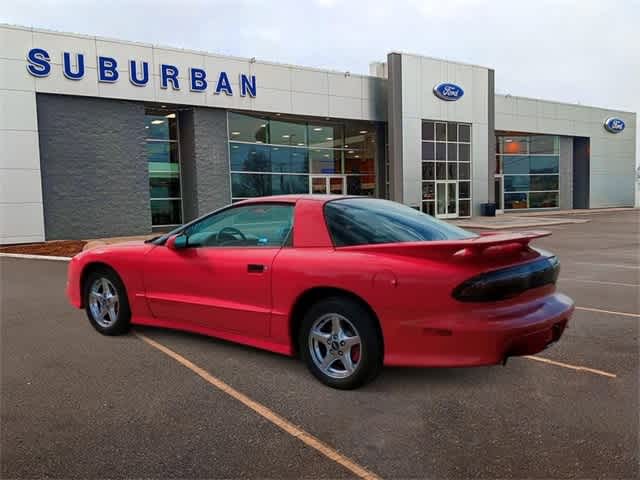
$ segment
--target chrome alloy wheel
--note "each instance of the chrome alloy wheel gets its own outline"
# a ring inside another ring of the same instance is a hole
[[[117,320],[119,311],[119,299],[117,291],[112,283],[106,278],[102,277],[95,280],[91,286],[89,296],[89,305],[92,317],[101,327],[106,328],[112,327]]]
[[[361,340],[358,332],[352,323],[342,315],[335,313],[329,313],[319,317],[312,325],[309,335],[309,348],[314,364],[327,376],[337,379],[350,377],[359,366],[361,358]]]

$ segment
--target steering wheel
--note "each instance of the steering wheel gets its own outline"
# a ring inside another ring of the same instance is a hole
[[[232,227],[223,227],[216,235],[215,240],[216,244],[220,244],[220,240],[225,236],[227,237],[227,240],[232,240],[230,241],[237,240],[234,235],[238,235],[242,241],[246,241],[246,237],[241,231],[236,228]]]

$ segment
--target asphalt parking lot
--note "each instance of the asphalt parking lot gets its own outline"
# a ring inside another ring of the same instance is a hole
[[[140,327],[127,336],[106,338],[93,331],[83,312],[70,308],[64,295],[66,262],[0,258],[1,334],[1,471],[1,478],[101,478],[105,477],[206,478],[343,478],[357,475],[334,457],[336,451],[370,473],[385,478],[638,478],[639,382],[638,327],[640,320],[640,214],[636,211],[590,214],[591,223],[552,226],[553,236],[536,243],[558,254],[562,265],[559,288],[574,299],[578,308],[561,342],[536,356],[553,364],[530,358],[514,358],[504,367],[445,369],[386,368],[376,382],[356,391],[333,391],[314,380],[300,361],[210,338]],[[145,341],[140,334],[164,346],[323,443],[331,452],[324,454],[263,415]]]

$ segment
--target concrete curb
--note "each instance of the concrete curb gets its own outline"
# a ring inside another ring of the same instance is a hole
[[[27,259],[38,260],[61,261],[67,262],[71,260],[71,257],[48,256],[42,255],[27,254],[7,253],[0,253],[0,257],[13,258]]]

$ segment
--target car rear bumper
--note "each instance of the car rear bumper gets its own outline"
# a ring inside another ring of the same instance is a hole
[[[544,296],[527,300],[522,298],[518,303],[486,305],[468,305],[458,311],[445,314],[437,320],[427,319],[421,321],[401,322],[391,335],[392,341],[387,343],[388,335],[385,334],[385,365],[408,366],[437,366],[444,367],[488,365],[502,363],[510,356],[531,355],[539,352],[560,339],[574,309],[573,301],[565,295],[558,293],[551,293]]]

